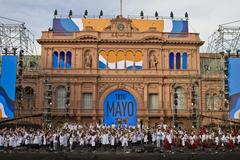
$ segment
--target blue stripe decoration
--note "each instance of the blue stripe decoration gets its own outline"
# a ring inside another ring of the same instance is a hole
[[[228,85],[229,89],[228,91],[230,99],[230,108],[229,117],[233,119],[239,119],[240,117],[240,75],[239,71],[240,65],[240,58],[228,58]]]
[[[102,62],[101,63],[100,59],[98,64],[99,64],[98,68],[99,66],[99,69],[106,69],[106,65]]]
[[[3,118],[14,118],[14,106],[16,87],[16,82],[17,60],[16,56],[4,56],[6,55],[2,56],[2,70],[0,82],[0,109],[2,114],[0,114],[0,119]]]
[[[174,33],[181,33],[188,32],[188,21],[178,20],[173,20],[172,23],[173,23],[173,27],[171,32]]]
[[[135,66],[136,71],[137,70],[141,70],[142,68],[142,66]]]

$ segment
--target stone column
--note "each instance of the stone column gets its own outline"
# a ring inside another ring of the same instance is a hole
[[[80,114],[81,114],[82,104],[82,83],[80,83],[82,82],[78,83],[77,88],[77,96],[78,94],[77,101],[77,105],[76,106],[78,107],[76,107],[78,111],[78,116],[80,117],[79,113]]]
[[[149,50],[145,49],[143,51],[143,69],[149,69],[148,60],[148,51]]]
[[[144,105],[143,109],[146,110],[146,111],[148,115],[148,85],[146,82],[144,85]]]
[[[64,68],[68,68],[66,67],[67,65],[67,52],[65,52],[64,57]]]
[[[92,108],[93,110],[92,114],[93,114],[92,120],[95,121],[96,121],[96,115],[97,111],[95,110],[99,107],[96,107],[97,103],[97,83],[93,83],[93,101],[92,106],[93,104]]]
[[[78,57],[77,64],[78,68],[83,69],[84,68],[83,64],[84,58],[84,57],[83,53],[84,55],[83,50],[84,49],[80,48],[78,50]]]
[[[72,66],[70,67],[76,69],[77,67],[77,63],[76,65],[77,59],[77,50],[75,47],[74,50],[72,53],[72,58],[71,56],[72,60],[71,58]]]
[[[96,48],[93,52],[92,57],[92,69],[95,70],[98,68],[98,53],[99,55],[98,51],[97,46]]]
[[[158,105],[159,103],[160,117],[160,122],[163,122],[164,121],[163,114],[164,113],[163,110],[163,86],[160,82],[158,89],[159,91],[158,92],[159,98]]]
[[[52,59],[53,55],[52,57],[53,51],[53,49],[51,48],[47,48],[47,51],[45,64],[46,68],[52,68]]]

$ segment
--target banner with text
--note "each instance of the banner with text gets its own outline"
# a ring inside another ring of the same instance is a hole
[[[116,90],[112,92],[106,97],[106,98],[104,102],[104,124],[109,125],[116,124],[117,126],[125,124],[130,125],[136,125],[136,116],[137,104],[133,95],[130,93],[124,90]]]

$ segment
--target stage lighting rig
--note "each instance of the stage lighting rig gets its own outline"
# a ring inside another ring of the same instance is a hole
[[[229,77],[228,72],[229,67],[228,69],[229,62],[228,59],[230,56],[230,54],[231,50],[227,50],[228,56],[224,57],[224,89],[225,103],[225,108],[227,108],[229,103],[229,99],[228,90],[229,90],[228,85],[228,75]]]
[[[52,86],[47,79],[45,80],[44,81],[45,89],[44,94],[44,98],[45,102],[44,107],[44,111],[43,118],[46,123],[50,122],[51,118],[51,114],[52,100]]]
[[[175,127],[177,123],[176,123],[178,116],[177,118],[177,113],[178,99],[178,95],[177,90],[178,89],[174,88],[173,99],[173,123]]]
[[[66,101],[66,106],[69,106],[70,104],[70,97],[71,91],[70,84],[67,84],[67,88]]]

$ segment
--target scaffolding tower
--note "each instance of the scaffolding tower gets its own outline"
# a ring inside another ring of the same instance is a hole
[[[25,55],[34,55],[37,53],[35,44],[35,40],[34,36],[30,31],[30,30],[26,28],[25,23],[20,21],[4,17],[0,16],[0,51],[2,52],[4,48],[12,49],[15,48],[17,49],[17,53],[18,53],[22,50],[23,50]]]
[[[231,53],[235,53],[239,52],[240,48],[240,20],[236,20],[238,21],[235,21],[219,25],[219,26],[218,30],[213,33],[208,39],[208,43],[207,52],[212,53],[218,53],[222,52],[231,51]]]

